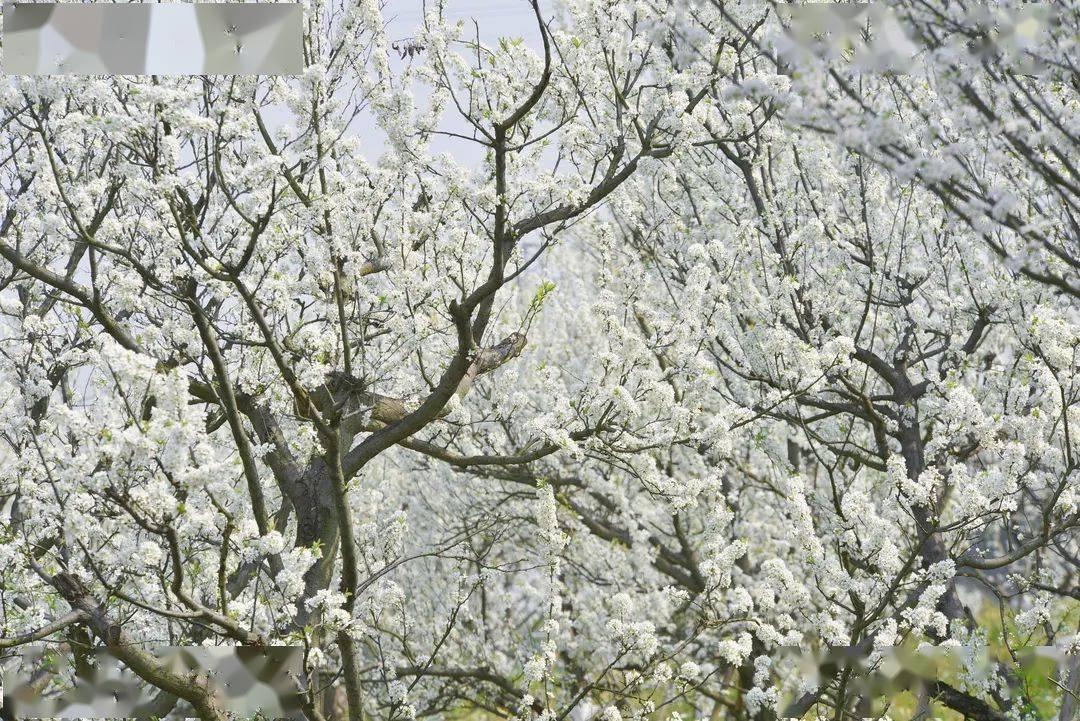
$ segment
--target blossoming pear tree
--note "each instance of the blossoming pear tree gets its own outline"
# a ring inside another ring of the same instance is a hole
[[[905,75],[873,74],[818,60],[797,67],[774,51],[788,21],[770,2],[582,0],[532,4],[524,37],[485,42],[476,27],[453,20],[452,3],[430,7],[405,47],[390,38],[378,4],[314,0],[305,5],[304,76],[9,78],[0,87],[0,409],[0,650],[49,643],[81,663],[93,647],[108,647],[145,685],[148,715],[228,719],[212,674],[179,675],[150,651],[158,645],[302,646],[305,664],[296,684],[306,719],[496,718],[546,720],[837,718],[857,716],[869,699],[858,677],[894,647],[954,649],[961,670],[923,677],[905,700],[874,698],[880,718],[944,712],[982,721],[1069,717],[1080,689],[1077,663],[1034,677],[1020,662],[1023,646],[1056,645],[1076,655],[1080,565],[1080,323],[1075,233],[1075,72],[1065,11],[1046,44],[1026,51],[1049,75],[1018,74],[1019,59],[988,52],[969,76],[950,65],[956,37],[983,31],[944,2],[891,3],[925,51]],[[840,647],[852,653],[807,678],[801,656]],[[43,669],[41,689],[64,689],[73,679]],[[375,127],[387,141],[377,152],[366,141]]]

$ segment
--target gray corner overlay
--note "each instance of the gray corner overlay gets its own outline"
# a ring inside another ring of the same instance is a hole
[[[303,71],[302,42],[302,9],[299,3],[253,3],[231,2],[209,3],[4,3],[2,73],[16,75],[68,75],[133,74],[141,75],[298,74]]]
[[[191,718],[195,711],[173,697],[148,687],[107,648],[84,649],[80,666],[70,653],[43,646],[30,646],[0,657],[0,671],[3,675],[1,710],[5,718],[24,719],[51,718],[64,719],[115,718]],[[183,675],[195,672],[203,674],[221,708],[242,718],[259,717],[303,721],[300,681],[304,676],[304,649],[299,647],[273,646],[192,646],[145,649],[172,672]],[[42,673],[62,681],[47,694],[42,692]]]

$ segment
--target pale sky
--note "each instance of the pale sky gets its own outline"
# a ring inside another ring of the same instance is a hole
[[[468,27],[475,21],[482,43],[495,44],[500,37],[523,38],[530,47],[539,50],[540,40],[533,11],[528,0],[446,0],[446,17],[451,20],[464,20]],[[424,12],[424,0],[385,0],[383,15],[388,24],[387,34],[393,41],[411,37],[422,20]],[[430,143],[433,152],[451,152],[461,163],[472,164],[481,157],[479,147],[465,141],[439,136]],[[384,145],[382,136],[370,118],[362,119],[356,129],[365,136],[365,155],[373,159],[380,154]],[[447,126],[447,130],[469,134],[469,127],[462,120],[460,125]],[[545,19],[551,19],[553,10],[549,1],[541,2]],[[456,112],[448,112],[445,117],[449,123],[455,120]],[[417,95],[418,106],[424,100]]]

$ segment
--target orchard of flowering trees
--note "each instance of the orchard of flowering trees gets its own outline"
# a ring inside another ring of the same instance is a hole
[[[42,644],[76,661],[106,646],[142,681],[152,715],[228,719],[211,673],[178,674],[150,651],[159,646],[295,646],[304,649],[303,673],[294,678],[306,719],[746,720],[787,717],[1070,721],[1080,706],[1080,89],[1080,4],[1063,0],[1026,19],[1021,1],[893,0],[885,4],[915,48],[904,69],[865,67],[848,47],[790,47],[791,7],[760,0],[561,0],[532,5],[516,36],[489,41],[447,3],[427,2],[405,54],[386,26],[405,0],[306,0],[303,76],[5,77],[0,95],[0,657]],[[891,692],[861,684],[898,649],[939,649],[959,660]],[[33,678],[44,696],[70,686],[70,675],[44,668]],[[1058,663],[1024,663],[1025,648],[1055,646]],[[810,674],[805,661],[848,649]]]

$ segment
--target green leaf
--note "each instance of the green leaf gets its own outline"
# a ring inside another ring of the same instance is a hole
[[[547,296],[556,289],[555,283],[548,281],[543,281],[539,287],[534,297],[531,302],[530,307],[533,311],[538,311]]]

